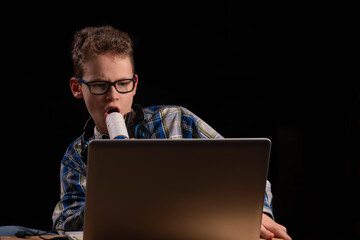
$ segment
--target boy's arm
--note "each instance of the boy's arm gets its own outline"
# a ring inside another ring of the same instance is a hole
[[[271,190],[271,183],[267,180],[266,179],[266,184],[265,195],[263,209],[263,213],[265,213],[273,219],[274,219],[272,204],[272,200],[273,198]]]
[[[65,155],[63,160],[61,164],[60,174],[61,194],[59,203],[55,207],[52,218],[53,220],[53,228],[61,232],[61,230],[72,231],[77,231],[82,230],[83,226],[85,203],[86,175],[86,171],[85,167],[82,163],[79,155],[75,149],[70,147]]]

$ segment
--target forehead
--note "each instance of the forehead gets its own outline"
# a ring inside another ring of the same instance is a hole
[[[94,56],[85,63],[84,64],[84,78],[97,78],[110,80],[114,78],[129,77],[133,76],[133,69],[131,60],[129,56],[116,55],[108,53],[106,54],[102,54]]]

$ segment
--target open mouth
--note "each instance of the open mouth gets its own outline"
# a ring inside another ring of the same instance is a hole
[[[105,116],[107,116],[111,113],[116,112],[120,112],[119,108],[114,106],[111,106],[107,108],[105,114]]]

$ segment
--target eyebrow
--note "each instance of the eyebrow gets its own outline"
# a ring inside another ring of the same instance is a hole
[[[97,78],[95,79],[87,82],[98,82],[96,81],[105,82],[111,82],[106,80],[105,80]],[[131,78],[124,78],[118,79],[112,82],[114,82],[122,80],[131,80],[135,77],[135,73]]]

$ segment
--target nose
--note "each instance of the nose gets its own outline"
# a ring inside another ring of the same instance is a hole
[[[115,88],[115,86],[110,86],[110,87],[107,93],[106,94],[106,99],[109,101],[113,101],[118,99],[119,94]]]

